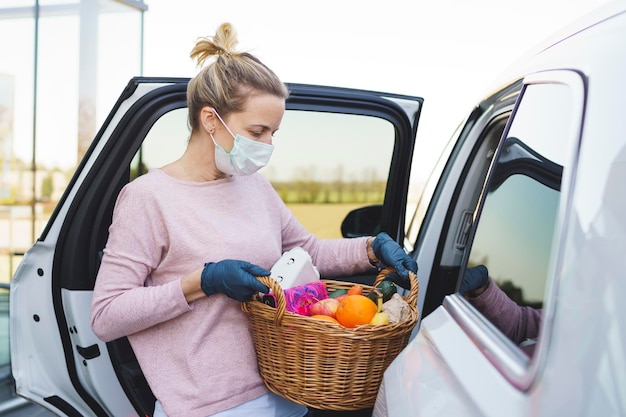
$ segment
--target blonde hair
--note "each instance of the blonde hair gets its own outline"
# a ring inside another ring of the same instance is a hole
[[[230,23],[221,23],[213,37],[199,38],[189,56],[196,60],[198,66],[202,66],[209,59],[216,56],[215,60],[204,68],[189,82],[187,92],[187,101],[189,112],[189,125],[194,131],[198,128],[200,110],[206,106],[214,107],[223,117],[232,112],[241,111],[250,96],[258,92],[268,93],[286,99],[289,93],[287,88],[280,80],[275,73],[262,63],[258,58],[247,52],[236,52],[235,47],[238,43],[236,31]]]

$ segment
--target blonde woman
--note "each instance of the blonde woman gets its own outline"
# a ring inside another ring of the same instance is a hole
[[[237,37],[233,26],[224,22],[214,36],[200,39],[190,53],[202,69],[189,83],[187,97],[191,132],[186,151],[179,159],[161,168],[153,169],[125,186],[118,197],[93,295],[91,320],[94,333],[105,342],[127,336],[145,376],[157,400],[154,415],[158,417],[255,416],[300,417],[307,414],[307,408],[268,392],[260,377],[247,317],[240,309],[240,302],[267,288],[254,278],[270,274],[269,269],[286,250],[299,246],[309,253],[323,276],[347,275],[372,268],[379,259],[408,277],[406,269],[417,270],[415,262],[387,235],[349,239],[317,239],[300,225],[265,178],[256,172],[269,161],[273,149],[272,136],[279,129],[289,91],[273,72],[251,54],[236,51]]]

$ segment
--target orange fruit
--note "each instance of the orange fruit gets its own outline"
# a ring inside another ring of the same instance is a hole
[[[363,287],[359,284],[355,284],[347,291],[347,295],[362,295],[363,291]]]
[[[342,325],[348,328],[353,328],[359,325],[368,324],[377,312],[377,305],[372,300],[365,296],[357,294],[352,295],[348,295],[341,300],[336,312],[336,320]]]
[[[337,320],[334,318],[330,316],[319,314],[317,315],[311,315],[310,317],[317,319],[322,320],[333,322],[339,324]]]

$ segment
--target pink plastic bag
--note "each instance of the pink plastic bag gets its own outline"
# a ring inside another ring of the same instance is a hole
[[[329,297],[328,291],[325,282],[321,281],[317,281],[312,283],[302,285],[284,290],[286,305],[286,311],[288,311],[303,315],[309,315],[309,310],[311,305],[318,301]],[[277,302],[274,294],[270,293],[263,296],[262,301],[266,304],[276,308]]]

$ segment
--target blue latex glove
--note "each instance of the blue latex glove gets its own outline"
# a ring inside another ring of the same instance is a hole
[[[417,263],[414,259],[407,255],[403,248],[396,242],[385,232],[380,232],[371,243],[372,250],[381,263],[387,266],[394,268],[395,272],[386,276],[387,279],[391,279],[394,283],[406,289],[410,289],[409,270],[416,274],[418,269]]]
[[[257,280],[255,276],[269,276],[271,272],[261,267],[245,261],[235,260],[223,260],[218,262],[206,263],[201,274],[201,290],[208,296],[218,293],[222,293],[240,302],[250,300],[253,295],[259,292],[265,293],[269,292],[269,288]]]
[[[480,265],[475,267],[469,268],[466,269],[460,289],[460,293],[463,294],[474,291],[482,287],[486,287],[489,282],[488,269],[484,265]]]

